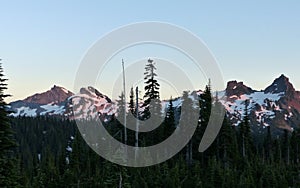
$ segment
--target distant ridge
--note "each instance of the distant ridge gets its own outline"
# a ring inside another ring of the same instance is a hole
[[[295,90],[288,77],[282,74],[272,82],[273,83],[261,91],[257,91],[241,82],[234,80],[228,82],[225,90],[217,93],[219,100],[223,105],[227,112],[227,116],[233,124],[237,126],[242,122],[245,111],[245,100],[249,102],[248,112],[249,110],[250,123],[254,132],[260,133],[264,131],[265,127],[270,126],[273,132],[279,132],[281,128],[291,131],[296,128],[300,128],[300,92]],[[71,119],[82,118],[96,118],[99,116],[103,120],[109,120],[112,116],[116,115],[117,108],[114,102],[107,96],[103,94],[93,87],[82,88],[78,94],[74,94],[70,91],[62,87],[54,85],[51,89],[45,92],[32,95],[23,100],[16,101],[9,104],[12,111],[12,116],[33,116],[44,115],[53,116],[51,115],[66,117]],[[174,102],[174,107],[179,109],[177,114],[180,114],[181,99],[179,96]],[[163,108],[167,107],[168,101],[162,101]],[[195,91],[198,96],[203,92]]]

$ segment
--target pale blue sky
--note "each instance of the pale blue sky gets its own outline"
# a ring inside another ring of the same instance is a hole
[[[49,89],[54,84],[60,85],[72,90],[74,78],[81,59],[92,44],[96,42],[100,37],[112,30],[121,26],[136,22],[149,21],[159,21],[172,23],[190,30],[205,42],[216,58],[222,71],[225,82],[232,79],[241,80],[255,89],[262,89],[271,83],[273,79],[283,73],[288,76],[296,88],[300,90],[300,76],[298,67],[300,62],[300,1],[276,1],[272,0],[264,1],[177,1],[61,1],[52,1],[1,1],[0,20],[0,54],[5,72],[9,79],[9,91],[13,96],[9,101],[23,98],[31,94]]]

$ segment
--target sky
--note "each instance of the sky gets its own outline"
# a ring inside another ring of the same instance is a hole
[[[0,55],[5,74],[9,80],[7,92],[13,95],[7,102],[25,98],[32,94],[48,90],[55,84],[73,90],[76,73],[84,56],[93,44],[111,31],[122,26],[137,22],[152,21],[165,22],[177,25],[190,31],[200,38],[208,47],[217,61],[222,72],[225,86],[227,81],[232,80],[244,81],[246,85],[258,90],[263,89],[270,84],[277,77],[283,74],[289,77],[295,88],[300,90],[300,76],[299,72],[300,52],[300,1],[295,0],[279,1],[269,0],[261,1],[257,0],[245,1],[132,1],[59,1],[54,0],[48,1],[1,1],[0,22]],[[110,94],[112,86],[98,88],[101,92]],[[195,85],[199,85],[200,90],[206,82],[202,75],[201,82],[195,80]],[[121,71],[119,65],[115,65],[115,70]],[[150,53],[149,57],[155,55]]]

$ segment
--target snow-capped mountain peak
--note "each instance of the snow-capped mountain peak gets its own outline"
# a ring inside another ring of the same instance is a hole
[[[65,111],[65,107],[66,101],[69,97],[73,96],[72,92],[62,87],[54,85],[50,90],[40,93],[35,94],[24,99],[25,100],[20,100],[10,103],[9,105],[11,109],[10,110],[14,112],[10,114],[13,116],[27,116],[48,115],[63,115]]]

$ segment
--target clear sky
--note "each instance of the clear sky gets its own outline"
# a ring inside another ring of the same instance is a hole
[[[255,89],[263,89],[282,73],[286,74],[297,89],[300,89],[300,76],[298,67],[300,62],[300,1],[296,0],[278,1],[271,0],[227,1],[103,1],[28,1],[1,1],[0,20],[0,54],[5,72],[9,80],[9,93],[14,96],[8,100],[22,99],[31,94],[47,90],[55,84],[60,85],[72,90],[75,75],[81,60],[85,53],[100,37],[114,29],[134,22],[151,21],[159,21],[171,23],[188,29],[204,41],[216,58],[222,71],[225,82],[233,79],[244,82]]]

